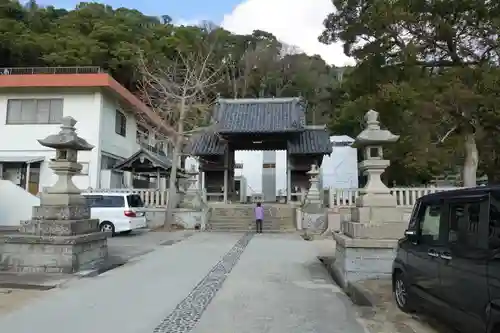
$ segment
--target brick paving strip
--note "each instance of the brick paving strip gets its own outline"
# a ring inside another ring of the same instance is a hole
[[[194,288],[187,297],[178,304],[175,308],[153,331],[153,333],[188,333],[195,327],[207,307],[221,288],[228,275],[236,264],[252,238],[254,233],[245,233],[237,242],[209,272]]]

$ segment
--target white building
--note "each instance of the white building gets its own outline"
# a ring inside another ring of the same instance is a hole
[[[46,69],[13,69],[0,70],[0,179],[10,180],[33,194],[40,192],[44,187],[51,186],[55,180],[53,173],[48,167],[49,160],[54,157],[54,151],[41,146],[37,140],[60,131],[60,121],[63,116],[70,116],[77,120],[76,128],[79,135],[95,147],[92,151],[79,153],[79,161],[83,166],[83,175],[74,177],[75,184],[81,188],[112,188],[130,186],[133,181],[131,174],[111,170],[116,163],[126,160],[140,150],[141,146],[149,146],[158,141],[157,151],[164,151],[163,140],[155,140],[155,136],[148,133],[144,126],[138,125],[138,120],[145,120],[152,124],[156,116],[147,106],[110,76],[96,68],[55,68],[51,72],[65,72],[56,74],[36,74],[50,71]],[[163,156],[162,160],[168,160]]]
[[[329,156],[325,156],[320,170],[321,172],[321,180],[323,189],[324,188],[349,189],[358,188],[358,168],[357,149],[350,146],[354,143],[354,139],[345,135],[341,135],[337,136],[331,136],[330,141],[332,144],[332,154]]]

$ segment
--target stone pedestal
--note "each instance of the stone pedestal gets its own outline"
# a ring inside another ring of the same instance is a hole
[[[354,145],[364,150],[364,161],[359,163],[359,168],[368,178],[367,182],[356,201],[356,207],[351,208],[349,219],[341,222],[341,232],[333,234],[336,241],[336,252],[333,270],[336,275],[336,279],[344,288],[348,282],[384,277],[391,274],[392,264],[398,239],[403,236],[406,227],[405,214],[405,209],[396,206],[396,198],[390,194],[390,190],[381,180],[381,175],[391,162],[383,159],[383,144],[397,141],[399,137],[386,130],[382,130],[379,125],[377,112],[370,110],[365,117],[367,125],[364,131],[357,137]]]
[[[395,256],[395,248],[397,244],[397,240],[393,239],[380,239],[376,240],[370,239],[356,239],[343,234],[333,234],[336,242],[335,261],[332,268],[336,280],[342,288],[346,287],[348,283],[368,279],[389,277],[391,274],[393,260]]]
[[[80,195],[80,190],[72,183],[72,176],[80,172],[81,166],[77,161],[77,151],[82,150],[90,150],[94,147],[76,135],[74,127],[76,121],[69,117],[64,117],[62,129],[60,133],[39,141],[44,147],[56,148],[56,159],[51,162],[50,166],[59,178],[54,186],[41,194],[40,206],[33,208],[32,220],[26,221],[21,221],[19,232],[14,234],[0,234],[0,269],[4,271],[39,273],[72,273],[82,270],[95,268],[104,263],[108,255],[107,246],[107,234],[99,231],[99,220],[90,218],[90,210],[84,198]]]

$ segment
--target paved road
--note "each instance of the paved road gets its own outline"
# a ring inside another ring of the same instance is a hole
[[[127,235],[118,235],[108,239],[108,248],[110,260],[117,263],[121,263],[126,262],[134,258],[153,251],[159,248],[159,247],[172,245],[189,237],[194,232],[190,231],[160,232],[152,232],[148,230],[137,230]]]
[[[290,235],[255,235],[198,233],[174,246],[160,247],[130,264],[105,273],[95,278],[79,280],[66,289],[48,291],[49,294],[15,312],[0,317],[0,326],[3,331],[11,333],[29,333],[35,326],[38,333],[86,333],[98,331],[113,333],[247,333],[275,332],[280,333],[334,332],[365,333],[355,317],[353,306],[332,282],[316,259],[316,251],[313,244]]]

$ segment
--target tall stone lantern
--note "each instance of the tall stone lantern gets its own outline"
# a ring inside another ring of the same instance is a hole
[[[391,195],[388,187],[382,182],[381,177],[382,174],[390,164],[390,161],[383,158],[383,148],[386,144],[398,142],[399,135],[394,135],[388,130],[381,129],[379,119],[378,121],[379,113],[373,110],[369,110],[364,117],[366,123],[366,127],[356,138],[353,147],[362,149],[364,160],[358,164],[359,171],[368,177],[365,187],[360,190],[360,195],[357,199],[356,204],[358,207],[369,206],[396,206],[396,201],[395,197]]]
[[[72,177],[81,173],[82,165],[77,162],[78,156],[78,151],[91,151],[94,147],[85,140],[77,136],[75,129],[76,120],[71,117],[64,117],[62,121],[61,131],[57,134],[51,135],[38,141],[42,146],[55,149],[56,151],[56,158],[50,161],[49,166],[58,177],[56,183],[51,187],[47,188],[41,196],[41,206],[85,206],[85,198],[80,195],[81,191],[73,182]]]
[[[5,270],[21,272],[52,273],[71,273],[88,269],[94,269],[106,264],[106,259],[108,255],[107,244],[107,233],[99,232],[99,219],[91,219],[90,209],[80,191],[72,181],[72,177],[80,173],[82,166],[77,162],[78,156],[78,151],[90,151],[94,147],[76,134],[75,128],[76,120],[70,117],[63,117],[60,132],[38,141],[42,146],[56,149],[56,158],[50,161],[49,166],[58,177],[56,183],[41,194],[40,205],[33,207],[32,219],[27,221],[21,221],[19,232],[14,234],[0,235],[0,253],[3,259],[1,269]]]
[[[362,150],[364,159],[358,164],[359,170],[368,177],[365,187],[360,190],[360,195],[356,201],[356,206],[351,208],[349,217],[342,222],[341,234],[336,232],[333,236],[336,241],[336,252],[333,270],[337,280],[343,288],[350,282],[373,278],[390,277],[392,270],[392,264],[398,239],[403,236],[407,223],[404,219],[405,211],[397,206],[396,198],[390,194],[390,189],[381,181],[381,176],[391,162],[383,158],[383,149],[384,145],[397,142],[399,136],[381,128],[378,118],[378,112],[371,110],[365,114],[366,127],[356,138],[354,146]]]
[[[302,210],[302,222],[301,228],[305,230],[308,233],[318,234],[323,232],[326,227],[325,223],[326,219],[326,214],[321,197],[319,182],[320,171],[317,165],[313,164],[307,173],[310,177],[310,186],[301,210]]]

